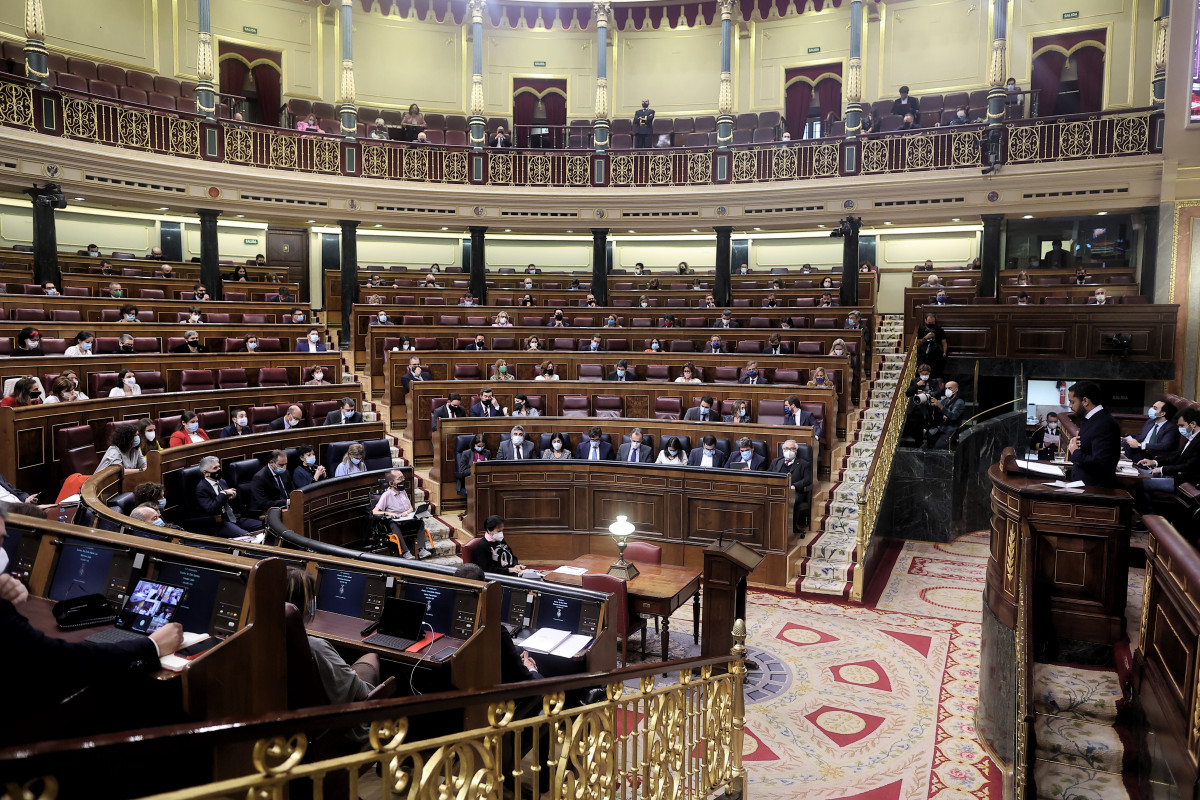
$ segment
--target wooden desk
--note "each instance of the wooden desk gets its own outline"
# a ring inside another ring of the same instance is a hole
[[[317,610],[313,618],[306,627],[309,632],[335,643],[362,652],[373,652],[385,657],[407,661],[420,658],[424,663],[438,664],[448,660],[466,640],[444,635],[419,652],[409,653],[385,647],[363,639],[361,631],[371,622],[361,618],[347,616],[327,611]]]
[[[643,563],[638,562],[639,574],[627,583],[629,607],[632,612],[650,614],[661,618],[661,654],[663,662],[668,660],[669,632],[669,616],[681,606],[690,595],[693,599],[693,636],[696,644],[700,643],[700,572],[687,567]],[[602,555],[591,554],[581,556],[570,562],[569,566],[584,568],[590,573],[606,573],[615,559]],[[582,585],[582,576],[551,571],[545,577],[547,581],[576,586]]]

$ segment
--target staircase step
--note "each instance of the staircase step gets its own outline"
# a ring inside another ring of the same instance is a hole
[[[1117,675],[1114,671],[1084,669],[1059,665],[1035,664],[1033,694],[1037,713],[1082,720],[1107,725],[1113,724],[1123,706],[1123,695]]]
[[[805,576],[796,580],[796,592],[801,595],[810,594],[848,598],[852,585],[849,581]]]
[[[1055,762],[1037,760],[1034,766],[1034,776],[1039,800],[1129,800],[1130,795],[1125,788],[1122,776],[1102,771],[1085,769],[1059,764]]]
[[[1111,773],[1121,773],[1125,767],[1132,767],[1136,765],[1126,763],[1127,752],[1116,728],[1083,720],[1038,714],[1035,720],[1035,729],[1038,758],[1084,769],[1098,770]]]

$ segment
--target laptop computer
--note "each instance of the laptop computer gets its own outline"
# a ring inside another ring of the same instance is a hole
[[[170,622],[186,594],[185,587],[140,578],[116,618],[114,627],[89,636],[86,641],[98,643],[112,643],[134,639],[151,634]]]
[[[407,650],[427,638],[431,642],[442,634],[434,634],[432,638],[422,632],[423,623],[427,608],[427,603],[387,595],[384,599],[382,615],[374,626],[376,631],[365,637],[363,641],[396,650]]]

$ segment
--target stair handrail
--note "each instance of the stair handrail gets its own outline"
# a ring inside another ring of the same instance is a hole
[[[858,528],[856,554],[856,562],[850,596],[851,601],[861,602],[865,588],[869,583],[869,576],[865,575],[867,550],[874,531],[880,506],[890,475],[894,455],[905,420],[907,399],[902,390],[912,378],[916,369],[916,343],[907,344],[907,353],[897,381],[891,404],[885,418],[870,469],[864,481],[863,488],[858,494]]]

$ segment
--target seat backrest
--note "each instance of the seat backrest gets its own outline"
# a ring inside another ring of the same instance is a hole
[[[352,441],[338,441],[329,444],[326,454],[325,464],[330,471],[335,470],[345,457],[350,446],[356,442]]]
[[[18,321],[46,321],[46,316],[45,310],[41,308],[16,308],[13,314],[13,320]]]
[[[164,380],[158,371],[135,371],[134,374],[136,381],[142,390],[142,394],[152,394],[165,393],[166,389]]]
[[[773,400],[763,399],[758,401],[758,406],[756,420],[756,424],[769,424],[780,425],[784,423],[785,413],[784,402],[780,400]]]
[[[453,364],[452,379],[457,380],[472,380],[479,379],[481,375],[480,369],[477,364]]]
[[[646,365],[645,370],[646,381],[655,382],[666,382],[670,380],[670,368],[666,365]]]
[[[386,439],[376,439],[362,442],[365,450],[364,462],[368,470],[376,470],[389,468],[392,466],[391,445]]]
[[[81,311],[72,309],[53,309],[51,312],[51,320],[65,322],[81,322]]]
[[[260,387],[280,387],[289,385],[289,380],[286,368],[282,367],[261,367],[258,371],[257,385]]]
[[[589,574],[581,576],[583,589],[593,591],[604,592],[611,595],[609,606],[610,619],[615,627],[618,635],[623,638],[628,635],[629,621],[628,598],[626,581],[615,576],[604,574]]]
[[[718,366],[714,368],[714,382],[721,383],[736,383],[738,379],[739,368],[728,366]]]
[[[795,355],[820,355],[823,351],[821,342],[807,341],[796,342],[795,349]]]
[[[577,372],[578,380],[603,380],[604,374],[602,365],[596,364],[579,364]]]
[[[196,370],[198,369],[186,369],[181,372],[180,391],[193,391],[210,390],[214,388],[215,384],[212,370],[208,369]]]
[[[217,388],[223,389],[238,388],[247,388],[249,383],[246,371],[242,368],[220,368],[217,372]]]
[[[670,340],[668,348],[669,352],[694,352],[695,350],[693,340]]]
[[[226,411],[222,409],[199,411],[197,417],[200,427],[212,438],[217,437],[222,429],[228,424],[228,415]]]
[[[473,554],[476,547],[482,539],[482,537],[476,537],[461,546],[461,556],[463,563],[469,564],[473,562]]]
[[[274,406],[252,406],[248,411],[248,418],[253,432],[258,433],[266,430],[271,422],[276,418],[280,416]]]
[[[624,555],[627,560],[641,563],[654,564],[662,564],[662,547],[645,542],[639,542],[635,541],[627,543]]]
[[[594,416],[604,418],[619,418],[623,416],[623,398],[619,396],[597,395],[592,398],[593,400]]]
[[[762,342],[758,340],[739,340],[737,344],[736,352],[741,353],[761,353],[762,349]]]
[[[340,400],[322,400],[311,402],[308,415],[310,422],[310,426],[316,426],[324,424],[324,421],[330,412],[337,410],[340,406]]]
[[[60,465],[60,473],[65,476],[77,473],[88,475],[93,474],[99,462],[99,457],[96,451],[93,430],[90,425],[60,427],[55,432],[55,445],[56,455]]]
[[[657,397],[655,401],[653,412],[653,418],[663,420],[677,420],[681,418],[682,414],[682,402],[680,398],[672,397]]]
[[[564,395],[560,397],[560,416],[569,417],[584,417],[589,416],[589,401],[587,396],[579,395]]]

